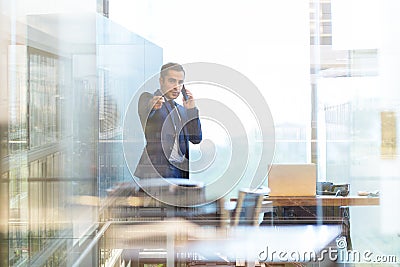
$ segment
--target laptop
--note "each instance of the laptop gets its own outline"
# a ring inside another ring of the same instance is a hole
[[[269,196],[316,196],[316,165],[311,163],[305,164],[272,164],[268,176],[268,186],[271,190]]]

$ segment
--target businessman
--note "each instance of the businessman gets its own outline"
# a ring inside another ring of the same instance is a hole
[[[135,172],[135,176],[139,178],[189,178],[189,142],[196,144],[200,143],[202,139],[202,135],[201,124],[199,118],[199,112],[196,106],[194,98],[190,90],[186,89],[187,99],[183,97],[183,106],[175,102],[184,87],[185,72],[182,66],[176,63],[167,63],[161,67],[159,80],[160,88],[153,93],[145,92],[140,96],[138,106],[138,112],[144,132],[146,140],[146,146],[143,152]]]

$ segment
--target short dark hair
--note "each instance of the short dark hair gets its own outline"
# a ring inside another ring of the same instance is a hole
[[[180,71],[184,73],[185,76],[185,69],[184,71],[183,66],[177,63],[170,62],[165,64],[161,67],[160,73],[160,77],[163,78],[166,76],[169,70]]]

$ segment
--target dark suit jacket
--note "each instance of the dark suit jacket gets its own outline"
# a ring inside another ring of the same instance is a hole
[[[169,158],[171,154],[175,140],[175,127],[172,118],[167,116],[171,110],[166,101],[159,110],[154,110],[148,104],[151,98],[155,95],[162,95],[159,89],[153,94],[146,92],[139,97],[138,111],[146,139],[146,146],[143,152],[135,172],[135,176],[141,178],[171,178]],[[176,103],[183,125],[183,130],[179,135],[179,147],[184,153],[185,159],[181,166],[186,170],[189,168],[189,141],[196,145],[202,141],[202,135],[201,124],[199,118],[199,113],[198,108],[188,109]],[[177,178],[188,178],[189,176],[187,171],[184,171],[182,177],[174,177]]]

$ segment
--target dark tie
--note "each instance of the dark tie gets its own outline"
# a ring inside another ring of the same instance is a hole
[[[178,112],[178,108],[177,108],[174,100],[168,100],[167,103],[168,101],[171,111],[171,116],[175,129],[177,136],[179,136],[178,142],[181,153],[184,155],[186,151],[186,145],[184,141],[184,133],[182,127],[182,121],[180,116]]]

